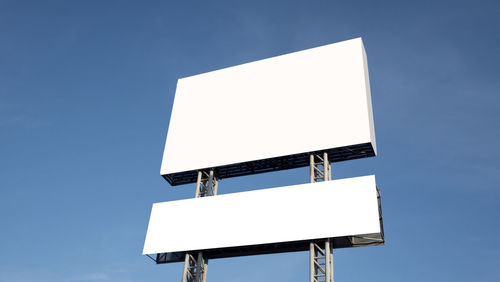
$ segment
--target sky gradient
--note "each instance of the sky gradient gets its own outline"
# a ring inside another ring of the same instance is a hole
[[[334,252],[335,280],[348,282],[365,281],[500,281],[500,248],[493,241],[499,231],[500,153],[494,150],[499,139],[500,39],[500,4],[495,1],[7,1],[0,2],[0,281],[180,281],[183,264],[156,265],[141,254],[152,203],[194,197],[194,185],[185,185],[173,188],[159,176],[160,165],[177,79],[217,69],[358,37],[363,38],[368,58],[378,153],[378,157],[333,164],[333,179],[375,174],[381,191],[386,245],[338,250]],[[295,253],[214,260],[209,262],[208,281],[308,281],[308,252]],[[308,182],[308,168],[223,180],[219,184],[219,194]]]

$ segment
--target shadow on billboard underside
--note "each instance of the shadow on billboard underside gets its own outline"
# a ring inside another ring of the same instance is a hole
[[[360,144],[312,152],[308,152],[260,160],[246,162],[216,167],[214,168],[215,174],[220,179],[269,172],[310,166],[310,153],[320,153],[327,152],[331,162],[337,162],[376,156],[371,143]],[[197,179],[197,170],[187,171],[163,175],[164,179],[168,181],[173,186],[191,183],[195,183]],[[187,156],[191,158],[194,156]]]
[[[245,256],[253,255],[272,254],[288,252],[308,251],[311,242],[321,243],[327,238],[322,238],[324,239],[288,242],[284,242],[258,245],[244,246],[226,248],[203,250],[199,250],[191,251],[192,253],[203,252],[203,257],[207,259],[212,259]],[[332,243],[333,248],[341,248],[365,246],[383,245],[385,241],[382,233],[374,233],[355,236],[349,236],[330,238]],[[157,254],[155,260],[157,264],[180,262],[184,261],[186,252],[174,252],[170,253],[163,253]]]

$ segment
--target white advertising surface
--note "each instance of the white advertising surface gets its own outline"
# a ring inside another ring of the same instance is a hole
[[[366,176],[309,184],[305,184],[268,189],[159,203],[153,204],[144,247],[143,254],[151,254],[220,248],[306,240],[377,233],[381,233],[375,176]],[[202,220],[197,220],[201,216],[207,216]],[[199,230],[205,230],[201,237]]]
[[[178,80],[160,173],[165,175],[246,162],[353,145],[369,143],[375,155],[376,150],[367,62],[364,48],[361,38],[350,40],[275,57],[184,78]]]

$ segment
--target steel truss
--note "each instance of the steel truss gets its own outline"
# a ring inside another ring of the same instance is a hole
[[[310,244],[310,281],[314,282],[318,281],[322,281],[333,282],[333,256],[332,247],[329,239],[326,239],[321,246],[319,244],[312,242]]]
[[[202,252],[198,252],[194,254],[192,253],[186,253],[185,258],[185,262],[182,279],[182,282],[205,282],[207,273],[208,263],[208,259],[204,258]],[[218,180],[215,175],[213,168],[208,171],[198,171],[195,195],[195,198],[213,196],[217,194]]]
[[[322,242],[310,242],[310,282],[318,282],[320,281],[333,282],[333,256],[332,245],[329,238]],[[314,153],[310,154],[310,182],[314,183],[322,181],[327,181],[331,180],[331,165],[328,158],[328,153],[324,152],[323,154],[316,154]]]

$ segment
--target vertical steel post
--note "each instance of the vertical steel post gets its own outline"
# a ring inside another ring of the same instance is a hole
[[[330,164],[328,159],[328,155],[325,151],[323,154],[323,159],[324,181],[328,181],[331,180],[331,173]]]
[[[198,171],[196,186],[195,194],[195,198],[198,198],[200,195],[200,190],[202,175],[202,171]]]
[[[208,264],[208,259],[204,258],[202,252],[198,252],[195,259],[194,254],[186,253],[185,257],[185,261],[182,279],[182,282],[205,282],[206,280]],[[210,196],[213,196],[217,194],[218,180],[213,169],[210,169],[208,172],[204,171],[198,171],[195,195],[195,198]]]
[[[217,194],[218,182],[219,181],[215,181],[213,188],[213,195],[216,195]]]
[[[315,174],[314,169],[315,171],[315,165],[314,154],[310,154],[310,183],[314,183],[315,181]]]
[[[206,280],[207,273],[208,263],[208,259],[205,259],[204,262],[203,273],[202,280],[200,281],[205,282]]]
[[[202,282],[202,278],[204,277],[204,268],[203,270],[204,263],[203,256],[202,252],[198,252],[197,260],[196,263],[196,267],[195,282]]]
[[[315,276],[314,278],[315,272],[315,266],[314,262],[315,260],[315,255],[314,244],[312,241],[310,244],[310,282],[314,282],[315,280]]]
[[[333,257],[332,246],[330,239],[326,239],[323,244],[312,242],[310,244],[310,282],[317,282],[322,281],[333,282]],[[328,157],[328,153],[324,152],[323,154],[310,154],[310,182],[314,183],[318,181],[328,181],[332,179],[331,174],[331,166]],[[319,280],[324,277],[325,280]]]
[[[189,265],[189,259],[190,259],[188,254],[186,254],[185,259],[184,269],[183,271],[182,282],[187,282],[188,271]]]
[[[214,190],[214,172],[212,168],[209,173],[209,174],[206,186],[206,191],[208,195],[206,196],[211,196],[215,195]]]
[[[323,169],[323,173],[324,171],[323,177],[323,181],[327,181],[329,180],[328,177],[328,168],[327,161],[328,161],[327,159],[328,157],[326,152],[324,152],[323,155],[323,163],[322,161]]]
[[[330,270],[331,264],[331,260],[330,262],[331,254],[330,241],[328,238],[325,242],[325,272],[326,278],[325,276],[327,282],[331,282],[331,268]]]
[[[333,248],[330,254],[330,261],[331,277],[331,282],[334,282],[334,271],[333,256]]]

